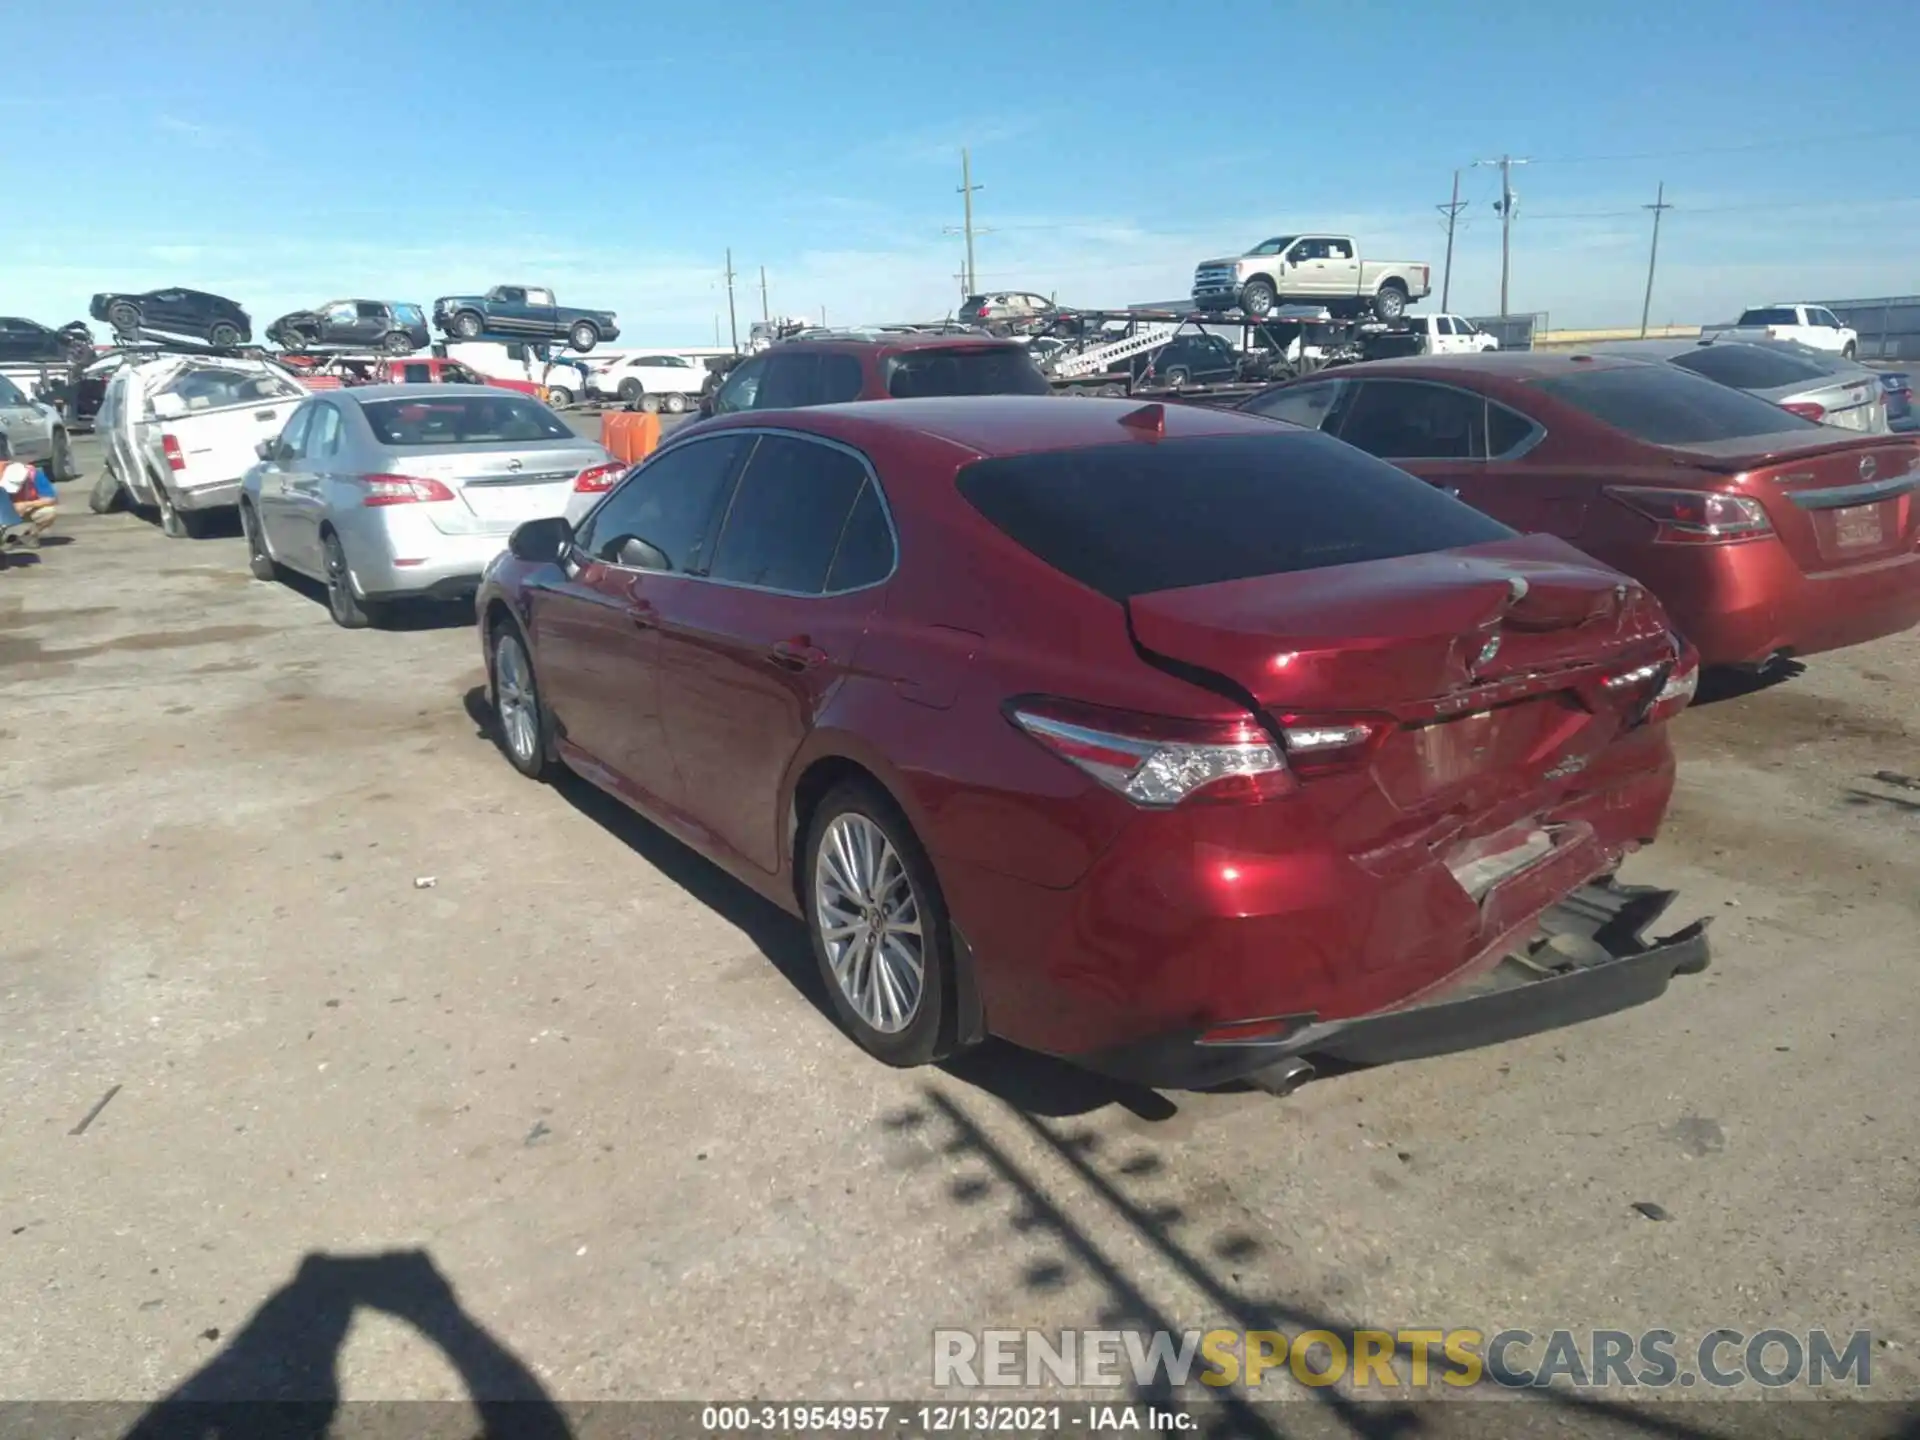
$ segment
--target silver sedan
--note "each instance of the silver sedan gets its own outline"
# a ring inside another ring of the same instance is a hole
[[[1713,340],[1646,340],[1593,346],[1594,353],[1620,354],[1672,364],[1734,388],[1742,389],[1807,419],[1856,432],[1888,433],[1889,425],[1882,387],[1875,372],[1840,356],[1817,352],[1795,345]]]
[[[253,574],[260,579],[277,579],[284,568],[325,583],[331,617],[345,628],[361,628],[377,620],[388,605],[407,598],[454,599],[470,594],[515,527],[526,520],[564,515],[571,504],[609,488],[625,468],[598,445],[575,435],[555,413],[527,395],[482,385],[381,385],[329,391],[312,397],[294,412],[277,438],[258,445],[260,460],[244,477],[239,505]]]

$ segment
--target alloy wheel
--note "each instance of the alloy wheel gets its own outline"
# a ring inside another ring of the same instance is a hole
[[[881,827],[866,815],[850,811],[835,818],[822,836],[816,852],[814,881],[815,919],[831,972],[850,1006],[864,1023],[881,1034],[896,1035],[912,1023],[923,999],[925,971],[925,941],[920,903],[903,860]]]
[[[537,757],[539,738],[538,706],[529,663],[520,639],[510,632],[502,635],[496,648],[495,669],[495,702],[498,721],[512,756],[522,767],[531,766]]]

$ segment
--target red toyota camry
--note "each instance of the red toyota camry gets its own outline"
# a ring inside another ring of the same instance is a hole
[[[1320,429],[1397,465],[1519,530],[1555,534],[1649,586],[1708,665],[1762,666],[1777,658],[1833,650],[1920,625],[1920,439],[1862,433],[1812,422],[1752,395],[1667,365],[1609,356],[1515,353],[1373,362],[1274,387],[1244,402],[1241,409]]]
[[[872,1054],[897,1065],[936,1060],[989,1034],[1154,1085],[1294,1084],[1317,1055],[1360,1061],[1409,1058],[1551,1027],[1646,1000],[1708,961],[1702,926],[1643,940],[1673,892],[1613,882],[1621,856],[1655,835],[1674,783],[1666,720],[1691,697],[1695,662],[1643,588],[1550,537],[1524,537],[1392,467],[1319,434],[1235,413],[1114,401],[1002,397],[889,401],[728,416],[682,431],[581,519],[529,522],[484,579],[477,611],[503,751],[529,777],[564,765],[614,794],[804,920],[842,1023]]]

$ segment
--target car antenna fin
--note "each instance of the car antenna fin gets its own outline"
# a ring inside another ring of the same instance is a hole
[[[1157,438],[1165,435],[1165,405],[1159,402],[1151,402],[1122,416],[1119,423],[1129,428]]]

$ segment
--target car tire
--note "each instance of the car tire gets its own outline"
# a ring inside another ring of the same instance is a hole
[[[165,482],[155,478],[154,487],[161,530],[170,539],[199,539],[204,531],[204,518],[195,512],[180,510]]]
[[[219,322],[210,327],[208,339],[214,347],[229,348],[241,344],[241,334],[237,327],[227,322]]]
[[[1403,317],[1408,303],[1407,293],[1397,285],[1389,284],[1382,286],[1374,298],[1372,308],[1376,317],[1383,322],[1391,323]]]
[[[1850,343],[1845,345],[1842,352],[1843,358],[1849,361],[1855,361],[1857,358],[1857,348],[1854,344]]]
[[[843,1027],[869,1054],[890,1065],[909,1068],[941,1059],[952,1050],[952,946],[945,903],[935,872],[905,817],[882,789],[868,781],[837,786],[822,800],[811,821],[803,853],[799,887],[811,943],[829,999]]]
[[[141,322],[141,316],[139,308],[131,302],[117,301],[109,306],[107,312],[108,323],[115,333],[124,337],[131,337],[137,335]]]
[[[1191,375],[1186,366],[1174,366],[1169,369],[1162,378],[1162,383],[1169,388],[1179,389],[1191,383]]]
[[[569,332],[569,342],[572,348],[583,353],[591,351],[599,343],[600,335],[598,328],[589,322],[583,321],[573,325]]]
[[[247,545],[249,570],[254,579],[270,582],[280,579],[279,567],[269,553],[256,511],[250,502],[243,500],[238,507],[244,536]]]
[[[382,347],[386,354],[393,356],[403,356],[411,353],[415,347],[411,336],[404,332],[395,331],[385,336],[382,343]]]
[[[629,378],[620,382],[617,393],[620,400],[630,407],[639,399],[642,393],[641,383],[636,379]]]
[[[50,477],[57,483],[68,482],[78,478],[79,473],[74,460],[69,435],[63,427],[53,430],[49,463]]]
[[[515,770],[531,780],[544,781],[551,777],[554,767],[549,748],[547,718],[526,640],[516,621],[504,619],[495,624],[489,649],[489,672],[492,685],[496,743]]]
[[[669,414],[678,415],[684,413],[688,407],[688,401],[685,395],[677,392],[667,394],[663,400],[665,411]]]
[[[550,407],[556,409],[564,409],[574,404],[574,397],[571,391],[562,386],[547,386],[547,402]]]
[[[1257,278],[1248,282],[1242,289],[1240,296],[1240,307],[1246,315],[1258,318],[1265,317],[1273,310],[1277,298],[1273,283],[1261,278]]]
[[[476,340],[484,331],[484,321],[480,315],[472,311],[461,311],[453,318],[453,330],[456,335],[465,340]]]
[[[345,629],[366,629],[383,617],[383,607],[360,597],[356,591],[345,552],[337,533],[330,530],[323,537],[322,545],[328,611],[335,624]]]
[[[126,491],[111,469],[106,469],[96,481],[89,494],[88,505],[92,513],[105,515],[123,508],[127,499]]]
[[[651,414],[656,413],[661,409],[661,397],[650,393],[641,393],[637,398],[638,407],[642,412]]]

